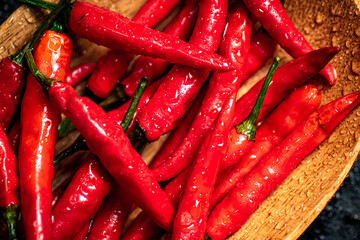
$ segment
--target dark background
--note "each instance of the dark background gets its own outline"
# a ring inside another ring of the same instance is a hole
[[[360,238],[360,178],[359,174],[360,168],[360,161],[357,161],[349,176],[345,181],[343,185],[319,216],[310,226],[304,234],[298,239],[303,240],[359,240]],[[14,0],[0,0],[0,23],[2,23],[20,4]]]

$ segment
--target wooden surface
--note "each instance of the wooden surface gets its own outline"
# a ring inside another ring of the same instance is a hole
[[[359,125],[360,113],[359,106],[335,130],[327,140],[301,163],[274,193],[269,196],[241,229],[229,239],[296,239],[317,216],[337,190],[349,172],[355,161],[360,149],[360,129]],[[323,104],[341,96],[360,89],[359,77],[360,73],[360,9],[358,0],[321,0],[317,1],[305,0],[292,0],[286,2],[285,6],[289,15],[299,29],[314,48],[326,46],[339,46],[342,50],[331,63],[337,71],[338,81],[335,86],[329,87],[321,78],[311,81],[318,85],[323,95]],[[38,25],[40,20],[44,16],[42,12],[36,11],[32,8],[22,6],[15,12],[0,27],[0,59],[16,51],[27,41]],[[92,44],[85,40],[79,39],[76,44],[73,64],[88,61],[95,62],[106,49]],[[100,4],[127,16],[132,17],[145,0],[114,0],[102,1],[94,0],[89,2]],[[156,142],[145,150],[144,158],[149,160],[160,144]],[[260,72],[242,91],[244,91],[264,74]],[[291,59],[279,49],[277,53],[285,60]],[[60,143],[56,146],[58,150],[64,147],[64,143]]]

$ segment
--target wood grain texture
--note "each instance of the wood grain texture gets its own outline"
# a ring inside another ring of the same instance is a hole
[[[260,206],[242,228],[228,239],[297,239],[307,227],[317,216],[340,186],[354,164],[360,148],[360,129],[359,125],[360,115],[360,108],[358,107],[340,124],[326,141],[322,144],[298,166],[286,180]],[[349,93],[360,89],[359,77],[360,73],[360,9],[358,0],[324,0],[314,1],[292,0],[286,2],[285,6],[289,15],[299,29],[314,48],[329,46],[339,46],[342,50],[331,63],[337,71],[338,80],[335,86],[329,87],[320,76],[311,82],[318,86],[323,95],[323,104]],[[23,6],[11,15],[9,19],[0,26],[0,59],[20,48],[29,38],[39,24],[44,14],[32,8]],[[73,64],[88,61],[94,62],[107,50],[103,47],[97,46],[83,39],[76,40]],[[110,8],[131,18],[146,0],[114,0],[102,1],[94,0],[90,2]],[[144,159],[149,159],[160,145],[156,143],[146,149]],[[265,73],[257,74],[241,91],[245,91]],[[276,53],[282,57],[283,61],[290,59],[280,48]],[[62,143],[56,147],[63,147]]]

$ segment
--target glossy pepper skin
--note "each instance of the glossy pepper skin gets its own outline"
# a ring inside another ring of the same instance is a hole
[[[132,53],[165,59],[172,63],[178,63],[192,66],[198,68],[203,68],[212,70],[217,69],[226,71],[232,68],[231,64],[225,59],[216,54],[210,52],[193,45],[174,38],[153,29],[147,28],[140,24],[134,22],[116,13],[89,3],[81,2],[75,2],[70,13],[69,22],[69,26],[72,31],[79,36],[87,39],[97,44],[105,46],[114,49],[127,51]]]
[[[224,57],[230,60],[237,69],[227,72],[214,72],[209,81],[209,86],[200,108],[188,131],[185,138],[164,164],[153,170],[158,181],[163,181],[168,180],[180,173],[191,164],[207,133],[214,123],[225,101],[229,95],[236,91],[242,83],[245,65],[250,46],[250,38],[252,30],[252,22],[248,11],[243,4],[231,5],[231,9],[228,13],[224,36],[220,45],[219,54]]]
[[[78,170],[75,174],[70,183],[54,207],[52,213],[53,222],[52,229],[52,239],[72,239],[82,228],[97,212],[101,205],[102,201],[109,192],[113,182],[110,176],[94,155],[90,155],[86,161]]]
[[[127,197],[126,193],[118,184],[112,187],[110,192],[103,202],[98,212],[95,216],[89,233],[87,237],[88,240],[94,240],[103,239],[112,240],[116,240],[120,239],[123,227],[131,208],[132,201]]]
[[[135,219],[121,239],[124,240],[136,240],[141,239],[143,240],[148,239],[148,240],[152,239],[154,235],[160,231],[161,229],[156,223],[152,221],[150,217],[143,212],[141,212]],[[186,182],[188,173],[188,169],[180,174],[166,185],[163,190],[164,190],[175,207],[178,207],[179,197],[183,190]]]
[[[360,92],[355,92],[338,99],[324,106],[313,113],[308,117],[285,138],[280,144],[264,157],[258,165],[217,205],[209,217],[207,228],[207,232],[211,238],[215,240],[224,238],[233,233],[242,226],[257,207],[291,172],[296,166],[322,142],[326,139],[340,122],[360,101]]]
[[[7,134],[9,143],[10,144],[13,151],[16,156],[18,155],[19,146],[20,138],[20,121],[18,120],[11,126]]]
[[[273,39],[277,41],[282,48],[295,58],[299,57],[309,52],[313,51],[313,49],[302,34],[296,29],[279,0],[244,0],[243,2],[247,7],[256,17],[261,23],[266,30]],[[336,78],[336,74],[334,69],[332,69],[330,65],[326,65],[324,69],[321,72],[322,76],[324,76],[330,84],[334,85]]]
[[[96,104],[85,97],[78,97],[74,89],[68,85],[61,82],[54,82],[47,92],[50,100],[61,112],[65,114],[84,137],[91,152],[98,156],[104,166],[119,185],[122,186],[129,196],[140,207],[152,217],[159,225],[168,230],[170,229],[175,210],[165,193],[163,192],[150,171],[145,164],[138,153],[132,148],[129,140],[119,125],[114,121]]]
[[[304,119],[319,107],[321,100],[321,95],[318,89],[312,85],[307,85],[296,90],[287,98],[268,116],[265,119],[257,130],[255,142],[243,158],[239,159],[237,164],[233,166],[219,175],[216,181],[216,185],[210,202],[210,209],[213,209],[218,202],[237,184],[242,178],[254,168],[261,159],[264,156],[278,144]]]
[[[333,47],[326,47],[310,52],[287,63],[282,66],[275,72],[272,83],[270,85],[259,116],[258,122],[262,120],[271,110],[295,88],[299,86],[309,79],[313,77],[323,69],[326,64],[339,52],[339,48]],[[264,79],[262,79],[244,95],[237,102],[236,111],[237,113],[234,119],[234,124],[241,122],[249,113],[255,102],[254,96],[259,92]]]
[[[141,56],[136,59],[133,65],[129,75],[125,78],[121,82],[127,95],[132,97],[140,80],[144,75],[149,79],[149,83],[153,80],[161,76],[170,65],[168,61],[161,59],[156,59],[149,57]],[[185,5],[178,14],[174,18],[166,27],[163,32],[169,35],[182,40],[186,41],[191,33],[195,23],[197,15],[198,9],[198,1],[190,0],[185,2]]]
[[[0,127],[0,209],[8,227],[9,235],[12,239],[16,239],[16,224],[18,219],[19,195],[19,178],[17,172],[17,160],[10,144],[6,135]]]
[[[95,67],[96,66],[92,63],[84,63],[80,64],[71,68],[70,69],[65,79],[65,82],[72,86],[75,86],[80,82],[90,75],[93,71]]]
[[[275,52],[277,44],[268,34],[261,26],[258,30],[253,31],[251,38],[250,47],[249,53],[246,62],[246,67],[243,76],[244,81],[245,81],[255,74],[260,68],[264,66],[267,61],[271,59]]]
[[[107,54],[101,56],[97,64],[94,72],[89,79],[88,84],[89,89],[98,97],[103,98],[108,95],[117,82],[122,78],[126,71],[129,62],[135,55],[115,50],[110,50]],[[132,21],[153,29],[161,20],[167,16],[179,1],[180,0],[164,0],[160,1],[156,0],[147,0],[145,3],[133,18]],[[140,77],[138,83],[143,76],[151,77],[143,73]],[[137,84],[134,89],[135,92]]]
[[[148,103],[142,108],[137,117],[138,124],[145,132],[146,136],[149,141],[155,141],[162,135],[170,131],[175,127],[177,123],[185,113],[185,111],[196,96],[209,74],[208,70],[202,70],[188,67],[178,64],[173,67],[168,74],[163,77],[164,81]],[[227,9],[227,1],[201,0],[197,21],[191,37],[189,43],[196,45],[204,50],[215,52],[219,46],[222,34],[225,24]]]
[[[60,113],[50,104],[45,95],[40,84],[39,85],[30,73],[27,79],[27,84],[21,107],[21,116],[20,125],[21,133],[19,157],[19,169],[20,183],[21,209],[26,235],[26,239],[47,239],[51,238],[51,209],[52,191],[51,182],[54,176],[54,169],[52,164],[54,153],[54,148],[57,135],[57,128],[60,118]],[[72,52],[72,43],[70,39],[67,35],[48,30],[38,43],[34,52],[35,61],[39,69],[47,76],[64,80],[68,71]]]
[[[15,113],[19,103],[20,97],[22,93],[24,86],[24,78],[25,74],[22,67],[19,63],[12,61],[7,57],[2,59],[0,63],[0,119],[1,127],[6,131]]]
[[[181,197],[173,225],[172,239],[195,239],[200,240],[204,239],[205,235],[206,220],[209,213],[209,203],[211,195],[215,182],[221,157],[225,152],[227,147],[225,143],[228,131],[232,125],[232,119],[235,111],[236,93],[234,92],[225,103],[215,123],[214,128],[211,132],[209,132],[202,145],[191,169],[188,175],[187,181]]]

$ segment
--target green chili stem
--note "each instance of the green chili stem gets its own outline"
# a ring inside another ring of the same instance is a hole
[[[15,240],[19,238],[17,238],[16,229],[16,225],[18,218],[18,207],[12,204],[10,205],[2,208],[2,214],[5,221],[7,225],[9,234],[9,237],[11,240]]]
[[[145,89],[148,79],[145,77],[143,77],[139,83],[137,87],[134,95],[132,99],[128,109],[120,125],[123,129],[125,133],[128,129],[131,123],[135,113],[141,97]]]
[[[256,128],[256,122],[258,117],[267,91],[272,78],[275,71],[280,60],[278,57],[276,57],[267,75],[260,92],[254,107],[249,115],[244,121],[239,124],[235,126],[237,133],[241,133],[245,135],[248,139],[248,140],[253,141],[255,140]]]
[[[83,136],[80,135],[71,146],[60,153],[54,158],[53,165],[55,165],[64,159],[79,151],[88,149],[86,143],[86,141]]]
[[[49,15],[47,15],[43,23],[37,30],[34,34],[29,42],[19,51],[13,55],[9,56],[10,59],[18,64],[18,65],[22,66],[24,60],[24,56],[29,49],[31,50],[36,42],[41,38],[43,34],[54,22],[57,17],[70,2],[70,0],[61,0],[61,1],[54,9]]]
[[[57,4],[44,1],[40,0],[17,0],[20,2],[32,5],[43,8],[48,10],[52,10],[51,11],[55,9],[57,5]]]

